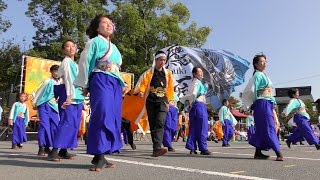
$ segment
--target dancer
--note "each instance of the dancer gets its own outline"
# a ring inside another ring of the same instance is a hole
[[[49,153],[51,147],[53,147],[53,141],[59,122],[58,105],[54,96],[54,86],[62,83],[58,77],[58,71],[59,65],[54,65],[50,67],[51,77],[42,83],[36,92],[34,97],[33,102],[37,108],[40,120],[39,124],[38,133],[38,143],[39,147],[38,156],[44,156]]]
[[[163,51],[158,51],[155,55],[155,59],[152,68],[144,72],[140,78],[135,88],[135,93],[139,93],[140,96],[146,98],[146,106],[151,134],[153,145],[153,152],[152,156],[155,157],[161,156],[167,153],[167,149],[161,147],[163,139],[164,127],[166,116],[168,109],[168,101],[171,101],[174,97],[174,86],[172,72],[164,67],[167,60],[167,56]]]
[[[206,108],[206,100],[205,96],[207,92],[207,87],[201,81],[203,78],[203,73],[202,69],[198,67],[194,67],[192,70],[193,78],[192,83],[188,90],[188,94],[182,100],[184,103],[186,98],[191,104],[191,108],[189,114],[189,125],[190,123],[189,129],[188,140],[187,138],[186,148],[190,150],[190,154],[197,154],[197,145],[201,155],[209,155],[212,153],[208,151],[207,145],[208,129],[208,116]]]
[[[53,148],[51,152],[49,153],[48,158],[51,161],[60,161],[60,158],[67,159],[73,159],[74,155],[69,153],[67,150],[68,148],[73,149],[77,147],[77,139],[78,131],[80,126],[81,118],[81,114],[83,109],[83,105],[84,97],[80,94],[82,93],[79,87],[73,85],[73,83],[78,74],[78,66],[75,61],[76,46],[73,40],[69,39],[62,44],[62,49],[65,55],[65,57],[62,62],[58,70],[58,77],[62,78],[63,84],[55,86],[55,95],[58,99],[58,103],[59,109],[60,120],[57,131],[54,138]],[[58,148],[61,148],[59,152],[58,154]]]
[[[248,140],[249,141],[254,133],[255,129],[254,131],[254,121],[253,112],[254,111],[250,110],[250,114],[249,115],[246,119],[247,130]]]
[[[310,117],[308,113],[306,112],[305,105],[301,99],[299,99],[299,90],[295,88],[294,89],[290,89],[288,92],[288,96],[291,98],[287,107],[283,110],[282,115],[283,116],[288,116],[289,113],[293,111],[295,112],[293,120],[296,124],[299,131],[295,131],[292,135],[290,135],[286,141],[287,146],[291,149],[291,143],[296,143],[301,140],[301,136],[305,138],[309,145],[315,145],[316,149],[318,150],[320,149],[319,140],[315,135],[314,130],[310,127],[309,123]]]
[[[225,98],[222,102],[223,106],[220,108],[219,113],[219,119],[222,125],[223,131],[222,147],[230,147],[229,142],[232,138],[234,134],[234,131],[233,126],[236,125],[237,122],[235,118],[230,111],[228,107],[229,107],[229,101],[226,99]]]
[[[267,66],[267,59],[265,55],[261,54],[257,55],[253,58],[253,64],[255,71],[249,83],[242,94],[242,101],[245,107],[250,106],[254,113],[255,125],[255,133],[251,137],[248,143],[257,148],[256,149],[254,156],[255,159],[267,159],[270,157],[261,153],[262,150],[266,150],[273,149],[277,156],[276,161],[283,161],[283,157],[281,153],[280,148],[279,140],[277,136],[276,127],[276,122],[274,114],[274,109],[275,99],[272,94],[272,81],[268,78],[264,72]]]
[[[29,121],[29,110],[26,103],[28,96],[26,93],[20,93],[18,97],[19,101],[14,103],[12,106],[9,117],[8,124],[13,127],[12,138],[12,149],[22,148],[22,143],[27,142],[26,129],[27,126]]]
[[[83,88],[83,94],[86,95],[90,92],[90,101],[91,113],[88,131],[87,144],[87,153],[94,155],[94,156],[91,162],[93,166],[89,171],[101,171],[103,167],[112,168],[116,166],[105,159],[104,154],[109,154],[120,151],[123,146],[121,136],[122,95],[123,95],[125,84],[119,73],[119,70],[122,63],[121,55],[118,49],[111,41],[111,37],[115,27],[110,16],[102,14],[98,14],[91,22],[86,32],[90,39],[87,43],[81,55],[79,65],[79,74],[75,82],[75,84]]]
[[[175,152],[175,150],[172,146],[172,142],[174,139],[175,134],[176,134],[178,122],[178,111],[177,103],[179,100],[179,99],[175,93],[174,98],[174,99],[169,102],[169,110],[167,113],[164,128],[163,146],[168,148],[168,151],[173,152]]]

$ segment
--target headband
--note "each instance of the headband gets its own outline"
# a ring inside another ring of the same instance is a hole
[[[160,58],[161,57],[165,57],[166,58],[167,57],[165,53],[160,53],[156,55],[155,58],[156,59]]]

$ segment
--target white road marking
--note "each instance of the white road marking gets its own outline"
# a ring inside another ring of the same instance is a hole
[[[185,168],[186,167],[171,166],[158,164],[141,162],[115,158],[107,158],[107,159],[112,161],[130,164],[138,165],[161,168],[166,169],[182,171],[196,173],[211,175],[227,177],[234,178],[246,179],[253,180],[272,180],[274,179],[263,178],[251,176],[248,176],[233,174],[219,172],[211,171],[197,169]],[[78,156],[93,157],[92,155],[81,154],[77,154]]]
[[[253,157],[253,154],[249,154],[235,153],[229,153],[219,152],[211,151],[212,154],[218,154],[229,155],[244,156],[249,156]],[[307,158],[293,157],[289,157],[285,156],[285,153],[284,155],[284,159],[288,159],[301,160],[318,161],[320,161],[320,159],[312,158]],[[188,150],[184,149],[176,149],[176,151],[181,151],[188,152]],[[269,156],[274,158],[277,156]]]

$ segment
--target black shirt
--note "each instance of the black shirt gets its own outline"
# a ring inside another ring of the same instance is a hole
[[[156,88],[159,87],[166,88],[167,83],[166,76],[164,69],[162,68],[161,72],[156,69],[154,69],[153,77],[152,78],[150,83],[150,87],[154,86],[152,87]],[[148,96],[147,100],[155,102],[166,102],[168,101],[166,96],[162,97],[158,97],[153,93],[150,92],[149,96]]]

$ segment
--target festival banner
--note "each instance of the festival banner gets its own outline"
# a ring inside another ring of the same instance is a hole
[[[204,75],[203,83],[208,84],[209,89],[206,95],[207,99],[207,102],[211,104],[213,108],[217,109],[221,107],[221,100],[229,98],[232,92],[234,92],[236,86],[241,85],[244,81],[244,77],[246,72],[249,68],[250,63],[246,60],[230,52],[223,50],[218,50],[194,48],[187,47],[181,46],[169,46],[161,50],[167,53],[168,60],[166,66],[170,70],[171,70],[175,79],[175,91],[181,99],[188,92],[188,88],[191,83],[192,79],[192,67],[201,67],[203,71]]]
[[[30,120],[38,120],[37,115],[37,111],[33,109],[32,102],[32,94],[36,92],[41,83],[47,79],[51,76],[50,69],[51,65],[60,65],[61,62],[47,59],[40,58],[36,57],[26,56],[25,61],[24,90],[28,95],[28,99],[27,104],[29,108],[30,114]],[[120,72],[120,74],[128,86],[128,90],[132,88],[134,83],[134,75],[131,73]]]

